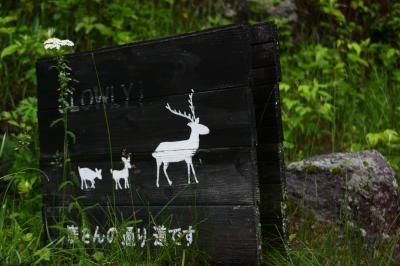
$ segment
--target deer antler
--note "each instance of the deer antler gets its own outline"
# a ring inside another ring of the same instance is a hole
[[[193,122],[195,121],[195,118],[194,118],[185,112],[182,113],[181,111],[172,109],[169,104],[168,102],[166,105],[166,109],[167,109],[172,113],[179,116],[186,118]]]
[[[195,113],[195,107],[193,103],[193,96],[194,90],[192,89],[190,94],[189,95],[188,104],[189,102],[189,107],[191,111],[191,115],[184,112],[182,113],[181,111],[172,109],[169,104],[169,103],[166,104],[166,108],[172,113],[179,116],[186,118],[193,122],[195,122],[196,118]]]
[[[196,118],[195,113],[195,107],[193,103],[193,95],[194,91],[192,88],[190,95],[189,93],[189,97],[188,101],[190,109],[192,114],[193,120],[197,119]]]

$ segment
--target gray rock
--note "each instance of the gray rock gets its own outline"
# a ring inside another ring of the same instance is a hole
[[[288,21],[297,21],[298,15],[297,17],[297,12],[296,5],[294,0],[281,0],[277,5],[273,5],[269,10],[269,14],[275,16],[288,19]]]
[[[236,1],[239,2],[247,2],[251,5],[253,10],[258,10],[259,13],[264,13],[270,16],[275,16],[280,18],[284,18],[291,22],[297,21],[298,18],[297,13],[297,9],[295,0],[251,0],[247,1]]]
[[[321,221],[348,221],[360,230],[362,234],[372,239],[386,239],[399,234],[400,230],[400,196],[396,179],[396,174],[384,158],[378,151],[373,150],[354,153],[339,153],[323,155],[292,163],[287,166],[286,176],[289,199],[294,200],[315,214],[316,218]]]

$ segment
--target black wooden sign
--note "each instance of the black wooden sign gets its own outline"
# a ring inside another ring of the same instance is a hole
[[[68,129],[74,133],[76,140],[70,147],[71,166],[74,173],[68,176],[69,183],[65,182],[59,156],[63,151],[63,125],[50,126],[61,114],[58,106],[57,75],[52,58],[40,59],[37,64],[41,161],[41,168],[50,178],[44,185],[44,212],[48,225],[58,222],[62,213],[66,213],[73,219],[78,219],[79,213],[72,211],[69,204],[77,200],[82,208],[95,205],[87,210],[90,234],[72,222],[65,227],[77,237],[67,239],[70,244],[79,241],[85,244],[106,244],[114,240],[116,229],[109,218],[114,210],[124,220],[137,219],[142,223],[129,228],[123,239],[125,244],[161,246],[164,240],[157,233],[163,232],[173,239],[180,237],[181,244],[190,245],[195,242],[210,255],[213,262],[227,264],[258,264],[262,246],[280,238],[278,230],[282,230],[283,170],[282,135],[278,83],[280,76],[276,26],[267,23],[256,25],[235,25],[165,38],[75,54],[66,56],[72,70],[74,93],[68,103],[73,107],[68,114]],[[136,234],[135,243],[129,237],[128,233]]]

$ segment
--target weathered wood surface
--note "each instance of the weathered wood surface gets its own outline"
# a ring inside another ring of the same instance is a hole
[[[52,59],[44,59],[37,62],[40,137],[41,147],[41,167],[49,176],[50,182],[44,184],[45,215],[50,224],[60,219],[59,214],[75,198],[85,208],[93,205],[112,206],[126,218],[138,211],[136,218],[147,220],[149,209],[153,216],[162,208],[165,215],[158,216],[157,221],[163,223],[171,213],[178,225],[188,226],[199,219],[199,245],[212,256],[213,263],[253,265],[259,263],[261,242],[260,228],[264,243],[278,242],[285,237],[282,223],[286,219],[281,207],[284,199],[283,153],[282,144],[283,138],[279,92],[280,70],[276,26],[267,23],[253,26],[245,25],[232,26],[110,48],[75,54],[67,56],[72,68],[72,77],[80,82],[74,84],[75,92],[70,102],[76,105],[68,115],[69,129],[76,135],[76,141],[71,147],[72,168],[76,175],[68,176],[68,186],[63,181],[61,168],[56,166],[57,152],[62,152],[63,130],[61,125],[49,126],[60,114],[57,105],[57,73],[49,68],[53,63]],[[169,186],[161,169],[160,188],[156,187],[156,163],[151,154],[161,142],[183,140],[189,138],[190,130],[185,119],[173,115],[164,107],[168,103],[175,109],[188,111],[187,99],[191,89],[195,90],[193,99],[199,121],[210,129],[210,133],[200,137],[200,148],[193,157],[194,167],[200,183],[187,185],[186,163],[182,162],[169,164],[168,173],[173,183]],[[109,169],[122,169],[121,154],[123,150],[130,154],[134,168],[129,171],[130,189],[116,189]],[[95,179],[96,189],[81,189],[77,167],[102,168],[102,180]],[[106,212],[88,208],[92,223],[107,226]],[[193,220],[193,213],[200,214]],[[111,150],[108,140],[109,135],[111,140]],[[100,79],[101,89],[96,79]],[[96,77],[95,64],[98,71]]]
[[[128,102],[124,105],[118,106],[107,103],[105,115],[102,105],[95,105],[88,109],[77,112],[70,112],[69,117],[69,128],[76,137],[76,142],[71,145],[70,154],[72,158],[87,157],[93,155],[102,155],[107,148],[109,153],[108,133],[110,133],[112,148],[111,153],[120,154],[122,149],[139,152],[153,151],[160,142],[189,136],[190,130],[184,118],[176,118],[164,107],[167,102],[178,109],[184,110],[188,109],[184,105],[188,95],[178,95],[162,98],[155,98],[139,102]],[[251,133],[252,123],[247,101],[249,96],[246,88],[238,88],[213,92],[195,93],[194,97],[197,105],[196,111],[201,118],[201,123],[206,125],[212,130],[210,134],[202,138],[202,148],[218,148],[251,146],[255,140]],[[275,114],[276,102],[275,90],[269,90],[264,87],[260,87],[253,90],[255,97],[255,117],[257,124],[257,138],[259,143],[278,143],[282,135],[276,134],[281,126]],[[63,129],[61,124],[50,126],[60,115],[57,110],[47,110],[38,112],[39,120],[42,158],[52,158],[56,152],[61,152],[63,145]],[[106,115],[110,126],[106,127]]]
[[[110,134],[113,153],[121,153],[122,149],[132,152],[152,152],[160,142],[187,139],[190,134],[190,129],[187,125],[188,120],[174,115],[164,107],[168,102],[173,109],[188,111],[187,94],[147,99],[140,102],[126,102],[126,105],[117,106],[107,103],[105,113],[101,104],[93,106],[89,109],[76,112],[71,112],[67,115],[69,119],[68,126],[69,130],[73,132],[77,141],[71,145],[70,154],[72,158],[86,157],[92,155],[100,155],[109,153],[109,145],[108,134]],[[248,102],[249,88],[236,88],[231,89],[192,94],[196,107],[196,115],[201,118],[200,123],[206,125],[210,130],[210,134],[201,137],[201,149],[251,146],[253,141],[251,133],[252,126]],[[41,152],[41,158],[52,158],[57,151],[62,151],[63,145],[63,124],[50,127],[53,121],[60,117],[58,110],[39,111]],[[109,124],[105,124],[107,117]]]
[[[272,58],[268,60],[274,61],[275,68],[273,72],[270,72],[270,75],[276,75],[278,82],[281,78],[281,70],[279,57],[279,53],[278,30],[275,24],[263,23],[261,24],[255,25],[251,27],[251,35],[252,53],[258,55],[253,55],[253,58],[258,57],[265,58],[265,54],[270,54]],[[272,55],[268,50],[263,49],[265,51],[258,52],[258,47],[261,45],[268,46],[268,43],[272,43],[272,48],[274,52]],[[255,64],[252,64],[252,68],[259,68],[259,65]],[[266,80],[270,80],[267,77]],[[265,68],[267,65],[264,65]]]
[[[277,31],[275,27],[267,27],[262,24],[252,27],[252,48],[253,60],[251,73],[252,79],[252,89],[254,97],[254,102],[257,132],[257,158],[259,181],[260,205],[260,220],[264,244],[268,245],[275,244],[281,245],[287,236],[285,231],[286,215],[285,199],[286,183],[284,172],[283,148],[282,146],[283,136],[279,88],[278,83],[281,78],[281,73],[278,49],[279,50]],[[275,116],[268,116],[272,114]]]
[[[87,97],[94,94],[94,88],[98,88],[96,73],[94,67],[94,61],[97,67],[99,79],[102,85],[103,95],[107,96],[107,89],[109,93],[108,101],[113,93],[113,102],[119,102],[128,99],[141,99],[149,97],[186,93],[194,86],[196,91],[201,91],[247,85],[248,77],[249,59],[247,55],[249,47],[246,41],[248,32],[245,26],[241,25],[233,27],[211,30],[199,33],[128,45],[107,49],[95,50],[93,62],[91,53],[80,53],[66,57],[72,68],[72,77],[80,82],[75,84],[74,104],[91,104]],[[37,66],[38,76],[38,84],[41,89],[38,96],[40,100],[39,109],[57,108],[56,94],[57,80],[55,71],[48,71],[49,67],[53,64],[52,60],[41,60]],[[226,44],[230,44],[227,50]]]
[[[90,208],[86,212],[91,225],[91,233],[97,224],[100,228],[99,232],[103,232],[112,227],[118,227],[118,221],[142,220],[143,222],[137,225],[138,228],[144,227],[149,231],[147,245],[153,246],[154,238],[150,233],[151,229],[154,225],[163,225],[167,228],[180,228],[185,229],[191,224],[196,232],[194,235],[194,241],[208,253],[214,263],[222,263],[225,265],[237,264],[257,265],[257,255],[259,252],[259,241],[255,230],[257,221],[255,207],[238,205],[232,206],[218,205],[220,206],[171,206],[167,208],[163,208],[163,206],[127,206]],[[79,212],[75,210],[70,212],[66,207],[56,207],[52,208],[45,208],[45,216],[49,223],[52,235],[56,237],[57,231],[50,226],[61,220],[61,214],[63,211],[65,216],[77,222],[77,226],[81,225]],[[72,223],[66,222],[65,228]]]
[[[129,179],[130,189],[123,189],[115,190],[115,183],[110,173],[111,163],[107,153],[101,158],[89,161],[85,160],[73,161],[72,168],[77,178],[69,177],[68,180],[72,180],[72,184],[64,187],[64,193],[60,193],[58,189],[61,185],[63,180],[62,173],[62,168],[56,168],[50,161],[42,162],[41,168],[52,180],[45,188],[44,195],[46,203],[60,205],[63,198],[66,203],[78,198],[80,203],[85,205],[111,203],[117,205],[162,205],[167,203],[175,205],[231,205],[235,204],[246,205],[255,205],[254,187],[256,186],[254,176],[257,176],[257,166],[255,162],[255,152],[248,148],[199,150],[194,159],[194,166],[199,183],[197,185],[192,176],[190,185],[188,184],[186,164],[184,162],[171,164],[168,169],[168,174],[173,183],[169,186],[163,172],[160,176],[160,187],[156,188],[156,161],[150,154],[133,154],[131,157],[134,168],[130,170],[130,175]],[[95,179],[95,189],[85,187],[82,191],[77,166],[102,169],[102,180]],[[120,156],[114,158],[113,169],[123,169]],[[121,184],[124,188],[124,183],[122,179]]]
[[[276,26],[272,23],[259,23],[261,24],[253,25],[251,28],[250,35],[251,33],[251,42],[253,45],[258,44],[266,43],[270,42],[277,43],[278,37],[277,30]]]

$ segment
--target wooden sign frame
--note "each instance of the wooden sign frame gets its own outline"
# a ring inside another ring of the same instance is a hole
[[[79,214],[67,207],[75,200],[83,207],[97,205],[101,207],[87,209],[91,231],[104,230],[104,244],[113,233],[106,229],[111,226],[106,214],[115,209],[123,219],[141,218],[144,228],[150,224],[150,214],[155,214],[158,224],[172,217],[170,226],[180,229],[179,234],[191,243],[191,229],[196,232],[196,241],[211,257],[212,262],[226,264],[256,264],[260,262],[262,244],[282,241],[284,237],[284,211],[282,207],[285,188],[283,165],[282,133],[279,90],[280,70],[276,26],[270,22],[251,26],[246,24],[229,26],[148,41],[68,55],[66,57],[72,69],[72,77],[79,82],[72,84],[75,89],[70,102],[73,107],[68,114],[68,127],[77,138],[70,148],[71,166],[75,173],[67,178],[69,182],[65,185],[59,154],[63,151],[63,125],[50,126],[61,115],[58,105],[58,81],[53,58],[40,59],[37,64],[40,144],[40,167],[49,177],[49,182],[44,183],[44,215],[49,227],[60,221],[61,213],[66,212],[73,221]],[[89,239],[74,226],[74,231],[79,241]],[[63,194],[59,189],[63,184]]]

